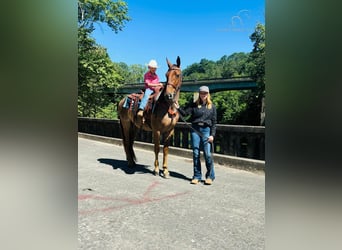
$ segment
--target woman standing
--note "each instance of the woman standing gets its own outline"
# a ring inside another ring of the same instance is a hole
[[[178,109],[181,115],[184,116],[191,115],[190,120],[192,124],[191,141],[193,153],[193,169],[194,173],[190,184],[198,184],[202,180],[202,176],[200,156],[200,150],[202,146],[205,159],[206,170],[204,183],[210,186],[215,178],[214,166],[211,151],[212,144],[216,133],[216,126],[217,118],[216,107],[212,102],[210,98],[209,88],[206,86],[201,86],[199,89],[199,96],[197,100],[189,105],[185,109],[180,108]]]

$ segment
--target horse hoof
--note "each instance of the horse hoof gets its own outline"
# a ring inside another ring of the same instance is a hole
[[[129,163],[128,166],[130,168],[135,168],[137,164],[135,162],[133,163]]]
[[[167,179],[171,177],[170,176],[169,172],[163,172],[163,177]]]
[[[155,176],[159,176],[159,171],[154,171],[154,174]]]

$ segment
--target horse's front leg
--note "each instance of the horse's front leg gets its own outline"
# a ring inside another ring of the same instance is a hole
[[[159,164],[158,157],[160,146],[160,131],[154,131],[154,148],[155,158],[154,165],[155,169],[154,170],[154,174],[157,176],[159,176]]]
[[[170,140],[173,134],[174,130],[173,130],[168,133],[165,133],[164,138],[163,155],[163,172],[164,178],[169,178],[170,176],[168,169],[168,152],[169,148]]]

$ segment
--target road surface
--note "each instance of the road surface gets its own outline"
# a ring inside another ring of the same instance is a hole
[[[264,174],[240,170],[221,165],[215,165],[216,178],[212,186],[201,184],[191,186],[190,182],[192,175],[192,160],[174,155],[169,156],[169,169],[171,177],[167,179],[153,175],[154,152],[135,148],[138,163],[136,169],[129,169],[126,165],[125,154],[122,146],[87,139],[78,138],[78,200],[79,228],[78,237],[79,249],[200,249],[265,249],[265,178]],[[162,159],[162,154],[160,153],[160,166]]]

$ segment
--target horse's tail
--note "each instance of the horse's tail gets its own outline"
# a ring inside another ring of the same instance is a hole
[[[121,109],[120,105],[121,101],[120,100],[117,104],[116,109],[117,107],[117,118],[120,119],[120,113]]]
[[[133,147],[135,136],[135,128],[133,123],[131,121],[129,126],[130,127],[125,129],[123,126],[121,118],[120,121],[120,126],[122,137],[123,142],[127,158],[127,159],[130,163],[130,159],[135,162],[136,160],[135,151],[134,153]],[[126,130],[128,129],[128,131]]]

